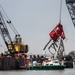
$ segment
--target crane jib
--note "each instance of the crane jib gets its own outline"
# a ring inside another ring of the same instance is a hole
[[[71,18],[74,26],[75,28],[75,0],[66,0],[66,4]]]

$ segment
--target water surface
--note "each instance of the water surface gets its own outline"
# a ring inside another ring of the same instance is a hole
[[[0,75],[75,75],[75,67],[74,69],[70,69],[58,70],[18,70],[6,71],[0,71]]]

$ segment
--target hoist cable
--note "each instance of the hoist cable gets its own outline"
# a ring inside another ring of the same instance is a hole
[[[61,19],[62,7],[62,0],[60,0],[60,7],[59,18],[59,23],[61,23]]]
[[[0,9],[0,12],[4,18],[6,20],[7,20],[5,16],[1,11]],[[9,25],[14,33],[16,34],[15,30],[13,29],[11,25]]]
[[[4,14],[2,12],[3,15],[9,25],[11,27],[12,30],[15,34],[20,34],[18,32],[14,26],[4,10],[2,7],[0,3],[0,6],[2,10],[4,12]],[[4,14],[6,15],[4,16]],[[6,18],[8,18],[6,19]],[[8,19],[8,21],[7,20]],[[5,16],[6,16],[6,17]],[[12,25],[12,26],[11,26]]]

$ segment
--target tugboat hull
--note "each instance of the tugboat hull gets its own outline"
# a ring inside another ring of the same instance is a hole
[[[57,66],[53,66],[49,65],[51,66],[32,66],[28,68],[31,70],[61,70],[65,69],[66,66],[65,65]]]

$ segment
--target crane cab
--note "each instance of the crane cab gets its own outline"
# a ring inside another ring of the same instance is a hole
[[[28,45],[26,44],[22,44],[22,37],[21,39],[20,35],[16,35],[14,39],[13,46],[12,44],[8,44],[8,50],[9,52],[22,53],[27,53],[28,51]]]

